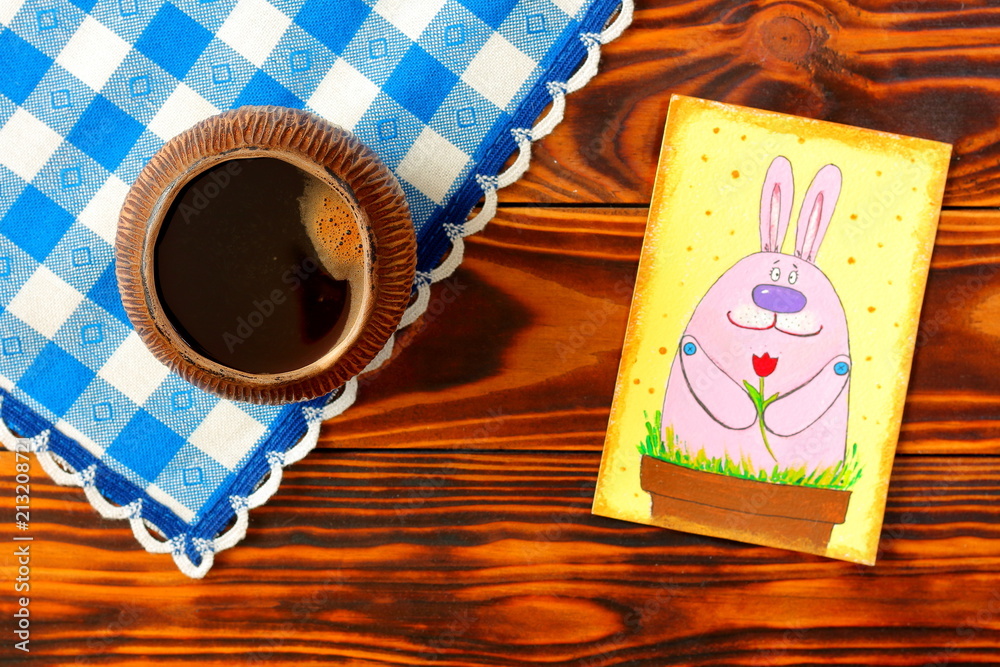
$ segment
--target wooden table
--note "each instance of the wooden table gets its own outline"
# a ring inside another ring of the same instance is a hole
[[[739,664],[995,664],[1000,662],[1000,471],[1000,277],[1000,129],[1000,10],[996,2],[855,0],[662,2],[639,4],[634,26],[606,49],[600,76],[569,100],[566,122],[535,148],[531,171],[501,195],[502,210],[482,235],[468,239],[468,257],[453,279],[435,287],[428,316],[401,336],[398,358],[380,376],[366,381],[356,407],[325,426],[319,449],[288,470],[282,488],[268,505],[253,512],[246,542],[220,555],[205,581],[187,581],[167,557],[144,554],[123,522],[102,521],[76,489],[63,489],[36,476],[33,486],[32,654],[11,650],[13,621],[6,612],[0,661],[6,664],[230,664],[235,662],[488,665],[549,663],[593,665]],[[676,92],[951,142],[956,151],[927,296],[878,565],[872,568],[593,517],[590,506],[669,94]],[[0,476],[4,507],[13,515],[12,473]],[[13,583],[6,581],[3,609],[13,612]],[[13,576],[11,548],[4,548],[5,576]],[[13,471],[12,455],[2,454],[2,470]]]

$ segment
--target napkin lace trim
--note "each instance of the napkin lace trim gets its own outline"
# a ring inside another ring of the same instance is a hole
[[[306,407],[302,409],[308,430],[293,447],[283,452],[273,451],[266,454],[270,472],[248,496],[231,495],[229,499],[236,521],[213,539],[190,538],[184,533],[166,541],[156,526],[142,516],[142,498],[125,505],[115,505],[102,496],[95,483],[97,464],[76,471],[63,459],[47,449],[51,430],[46,430],[30,438],[17,437],[0,419],[0,441],[11,451],[33,452],[45,472],[59,485],[82,487],[89,502],[102,517],[110,519],[127,519],[137,541],[150,553],[169,553],[182,573],[192,578],[203,578],[212,566],[215,554],[238,544],[245,537],[249,522],[249,511],[266,503],[281,485],[284,468],[304,458],[317,444],[322,423],[341,414],[353,404],[357,396],[358,377],[348,381],[337,395],[322,408]],[[531,128],[513,128],[511,133],[518,147],[517,157],[506,170],[495,176],[479,174],[474,176],[483,193],[484,199],[480,211],[462,224],[445,224],[445,230],[452,245],[445,259],[430,272],[418,272],[415,280],[416,298],[403,315],[397,331],[415,322],[428,308],[432,284],[450,277],[461,263],[465,251],[464,237],[480,232],[497,212],[498,190],[515,182],[528,170],[533,143],[548,135],[564,119],[566,95],[584,87],[597,74],[601,47],[619,37],[632,20],[635,0],[623,0],[617,15],[600,33],[583,32],[578,36],[586,49],[586,57],[574,74],[565,81],[550,81],[545,85],[552,99],[548,113]],[[375,370],[392,355],[395,339],[393,335],[361,374]],[[188,539],[202,561],[196,566],[187,554]]]

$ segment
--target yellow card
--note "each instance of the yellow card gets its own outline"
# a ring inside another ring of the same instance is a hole
[[[946,144],[674,95],[669,111],[593,509],[594,514],[869,564],[874,564],[917,331],[918,321],[952,148]]]

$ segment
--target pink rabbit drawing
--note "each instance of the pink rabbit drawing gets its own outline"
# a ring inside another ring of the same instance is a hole
[[[817,253],[829,226],[842,186],[841,170],[831,163],[818,171],[807,192],[798,218],[794,256],[780,252],[790,219],[793,200],[793,177],[790,161],[781,156],[774,158],[765,177],[760,206],[761,251],[742,258],[718,278],[693,311],[672,364],[663,405],[663,434],[694,455],[702,448],[708,457],[728,457],[736,462],[747,461],[759,469],[770,470],[775,466],[822,468],[845,459],[851,362],[845,310],[830,280],[816,264]]]

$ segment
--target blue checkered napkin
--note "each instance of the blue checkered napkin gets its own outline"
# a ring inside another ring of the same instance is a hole
[[[309,109],[355,132],[396,172],[406,193],[418,235],[420,288],[424,288],[450,243],[469,231],[463,225],[474,204],[498,185],[496,174],[512,151],[531,141],[530,129],[541,109],[572,86],[566,83],[581,62],[593,69],[600,31],[621,2],[617,0],[192,0],[162,3],[127,0],[0,0],[0,337],[1,416],[13,433],[0,433],[9,446],[21,436],[57,481],[81,485],[100,513],[130,520],[137,537],[149,551],[170,552],[184,573],[200,577],[211,566],[213,553],[236,543],[246,530],[247,508],[263,502],[277,487],[282,466],[302,456],[315,442],[320,420],[349,406],[357,386],[352,382],[336,397],[282,408],[233,403],[195,389],[153,359],[129,324],[118,296],[113,263],[113,243],[118,213],[129,186],[152,154],[167,140],[207,116],[239,106],[267,104]]]

